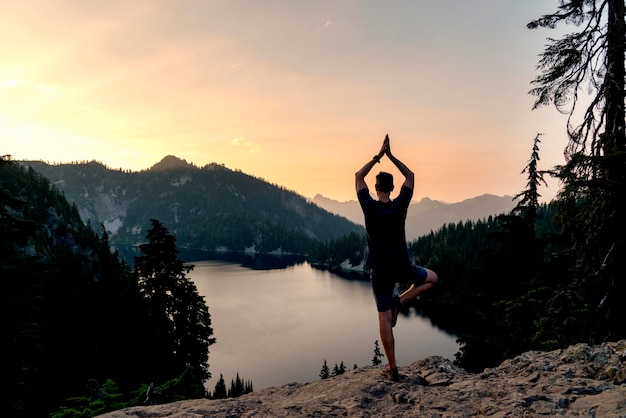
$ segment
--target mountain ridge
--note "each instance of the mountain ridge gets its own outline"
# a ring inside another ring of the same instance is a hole
[[[409,207],[406,220],[406,230],[407,240],[413,240],[437,230],[443,226],[452,223],[465,222],[469,220],[479,220],[509,212],[516,206],[516,200],[511,196],[498,196],[491,194],[485,194],[454,203],[446,203],[424,197],[418,201],[413,201]],[[317,194],[311,201],[332,213],[338,214],[359,225],[364,225],[363,215],[358,200],[352,200],[341,202]]]
[[[62,164],[51,165],[35,161],[18,162],[37,171],[63,192],[70,202],[77,206],[82,219],[96,229],[103,224],[113,245],[135,245],[143,240],[143,231],[149,227],[150,219],[158,219],[176,236],[179,247],[213,251],[281,252],[295,254],[307,253],[318,243],[337,238],[352,233],[364,233],[363,227],[315,205],[302,196],[253,176],[213,163],[197,167],[170,154],[147,170],[132,172],[111,169],[97,162]]]
[[[182,247],[212,250],[293,251],[281,247],[285,238],[271,238],[271,226],[280,226],[283,220],[292,218],[288,228],[313,240],[336,239],[340,234],[353,232],[364,233],[362,212],[357,200],[341,202],[327,198],[318,193],[313,200],[239,171],[229,169],[223,165],[212,163],[199,167],[173,155],[167,155],[148,169],[140,171],[127,171],[112,169],[97,161],[51,165],[40,161],[22,161],[21,164],[28,165],[39,171],[66,194],[69,199],[76,204],[83,220],[95,226],[104,225],[114,244],[133,245],[140,239],[150,217],[161,219],[177,236]],[[482,219],[508,212],[516,205],[512,197],[484,194],[455,203],[446,203],[426,197],[410,204],[406,221],[406,237],[410,242],[448,224]],[[205,228],[201,231],[207,236],[215,235],[213,231],[222,229],[221,237],[204,242],[190,226],[185,233],[178,226],[182,221],[182,209],[189,211],[195,223],[203,223],[201,216],[217,215],[212,230]],[[264,226],[253,231],[245,231],[233,221],[232,216],[243,216],[255,224],[261,216]],[[243,241],[236,244],[225,235],[228,229],[237,230]],[[191,200],[190,196],[182,197],[184,189],[187,194],[207,195],[205,199],[195,196],[196,203],[182,207],[180,202]],[[215,202],[224,196],[231,211],[230,217]],[[319,223],[321,219],[326,219],[326,232],[322,233],[310,224]],[[157,193],[137,185],[141,181],[148,181]],[[258,199],[265,204],[262,212],[249,200]],[[318,210],[307,205],[312,205],[336,217],[333,221]],[[146,199],[151,199],[156,207],[147,208]],[[262,234],[271,239],[260,242]],[[264,189],[260,196],[253,189]],[[274,206],[267,203],[274,198]],[[246,192],[236,189],[246,187]]]

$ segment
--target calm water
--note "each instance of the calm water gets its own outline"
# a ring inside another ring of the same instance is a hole
[[[373,357],[375,340],[379,340],[377,315],[369,283],[345,279],[327,272],[314,269],[305,263],[284,269],[254,270],[236,264],[217,261],[192,262],[196,268],[188,275],[195,283],[201,295],[205,296],[217,342],[210,347],[209,367],[212,377],[207,383],[207,389],[212,391],[221,373],[228,387],[238,372],[242,379],[251,380],[255,390],[271,386],[279,386],[292,382],[304,383],[319,380],[319,374],[325,359],[331,370],[343,361],[348,370],[354,366],[370,366]],[[395,329],[397,362],[400,367],[432,355],[441,355],[452,360],[458,348],[455,338],[433,327],[429,321],[412,312],[410,316],[400,316]]]

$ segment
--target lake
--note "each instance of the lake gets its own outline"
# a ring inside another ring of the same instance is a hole
[[[376,339],[383,353],[378,332],[377,314],[369,282],[346,279],[331,273],[313,268],[306,262],[281,269],[257,270],[248,268],[236,263],[212,260],[191,262],[195,267],[188,275],[205,298],[211,317],[216,343],[210,347],[209,368],[212,377],[205,386],[212,392],[221,373],[228,387],[237,374],[246,381],[251,380],[255,390],[295,382],[304,383],[318,380],[325,359],[331,371],[343,362],[348,371],[356,366],[371,366]],[[397,364],[402,367],[432,355],[440,355],[452,360],[459,347],[454,337],[434,327],[429,320],[412,312],[408,315],[400,315],[395,329]]]

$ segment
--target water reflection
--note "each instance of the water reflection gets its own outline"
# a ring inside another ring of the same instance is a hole
[[[282,269],[302,264],[306,261],[305,257],[286,254],[266,254],[250,253],[210,251],[187,249],[183,249],[179,251],[179,258],[184,261],[191,262],[204,260],[225,261],[241,265],[241,266],[255,270],[265,270]]]
[[[193,261],[195,268],[189,275],[208,304],[217,341],[211,348],[209,369],[213,377],[206,385],[211,391],[222,373],[227,383],[239,373],[242,378],[252,380],[255,390],[270,386],[278,386],[292,382],[304,383],[317,380],[324,360],[332,367],[343,362],[347,368],[371,365],[375,341],[379,340],[377,316],[369,282],[343,279],[326,271],[314,269],[308,263],[296,261],[272,260],[270,265],[284,265],[290,268],[268,268],[267,259],[254,258],[227,262],[222,260]],[[401,367],[431,355],[439,355],[452,359],[458,350],[455,338],[432,326],[430,322],[411,311],[409,315],[401,316],[395,329],[397,358]]]
[[[306,257],[287,254],[268,254],[248,253],[224,251],[211,251],[195,249],[178,248],[179,259],[187,263],[209,260],[218,261],[223,261],[241,265],[241,266],[255,270],[263,270],[282,269],[302,264],[306,261]],[[132,266],[136,257],[141,255],[139,247],[135,245],[119,245],[114,247],[123,259]]]

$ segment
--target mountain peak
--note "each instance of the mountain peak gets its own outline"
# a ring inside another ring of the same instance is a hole
[[[168,171],[170,170],[191,168],[194,166],[190,164],[185,160],[184,160],[172,155],[168,155],[159,162],[150,168],[149,171],[156,172]]]

